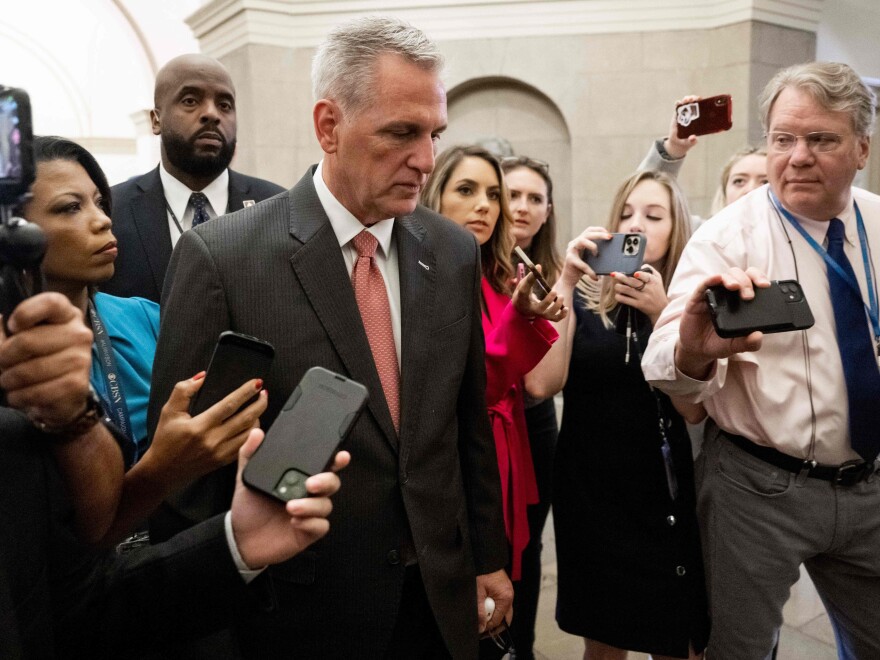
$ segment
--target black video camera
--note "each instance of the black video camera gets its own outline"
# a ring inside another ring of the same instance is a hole
[[[16,215],[17,210],[23,206],[35,177],[35,168],[33,152],[33,135],[30,102],[25,90],[0,86],[0,222],[0,304],[0,312],[3,316],[4,330],[9,315],[22,300],[43,290],[44,286],[40,265],[46,250],[46,239],[40,228]]]

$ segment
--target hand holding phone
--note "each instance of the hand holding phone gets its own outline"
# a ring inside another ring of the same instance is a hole
[[[520,259],[525,268],[535,276],[535,282],[534,293],[541,300],[549,294],[552,288],[536,266],[519,246],[515,246],[514,250],[516,254]]]
[[[220,335],[207,370],[204,384],[193,399],[190,406],[190,415],[195,416],[206,410],[221,400],[250,379],[265,379],[269,372],[274,356],[274,349],[269,343],[250,336],[229,331],[225,331]],[[256,396],[249,400],[243,407],[253,402]]]
[[[769,288],[755,287],[754,291],[755,295],[751,300],[743,300],[740,296],[740,292],[728,290],[722,284],[710,287],[705,294],[715,330],[719,337],[726,338],[746,336],[755,331],[760,331],[766,334],[806,329],[814,326],[814,319],[800,284],[795,279],[794,280],[772,281]]]
[[[676,106],[676,120],[678,127],[677,135],[681,139],[694,135],[704,135],[729,130],[732,126],[732,99],[729,94],[725,94],[680,104]]]
[[[243,480],[246,485],[283,502],[307,496],[305,481],[311,476],[328,469],[340,444],[345,438],[366,404],[368,396],[367,389],[359,383],[320,367],[314,367],[307,371],[267,433],[265,439],[244,469]]]
[[[596,275],[608,275],[613,272],[619,272],[630,276],[642,267],[647,243],[647,236],[642,233],[613,233],[611,240],[593,239],[599,249],[595,255],[588,250],[584,250],[581,257]]]

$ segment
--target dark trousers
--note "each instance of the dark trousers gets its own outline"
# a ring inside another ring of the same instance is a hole
[[[518,660],[531,660],[533,656],[534,633],[541,583],[541,567],[542,535],[551,505],[553,461],[558,435],[558,426],[554,402],[551,398],[525,410],[530,445],[539,493],[539,503],[528,506],[528,519],[530,540],[522,555],[522,579],[514,583],[514,617],[511,624],[511,631]]]
[[[451,657],[442,638],[426,594],[418,565],[406,567],[406,571],[398,616],[385,656],[386,660],[447,660]]]

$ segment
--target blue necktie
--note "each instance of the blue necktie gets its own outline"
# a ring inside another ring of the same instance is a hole
[[[189,199],[189,204],[193,207],[194,211],[192,222],[192,226],[193,228],[211,219],[206,209],[208,201],[207,197],[202,192],[193,192]]]
[[[871,338],[861,296],[831,267],[827,271],[837,331],[838,345],[842,361],[848,398],[851,446],[865,461],[872,462],[880,452],[880,371]],[[844,226],[841,220],[835,218],[830,221],[827,236],[827,253],[855,283],[857,280],[851,264],[844,253]]]

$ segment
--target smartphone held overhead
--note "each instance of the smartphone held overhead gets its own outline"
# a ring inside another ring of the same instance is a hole
[[[677,136],[682,139],[694,135],[704,135],[729,130],[732,126],[732,97],[728,94],[724,94],[707,98],[692,102],[676,105]]]

